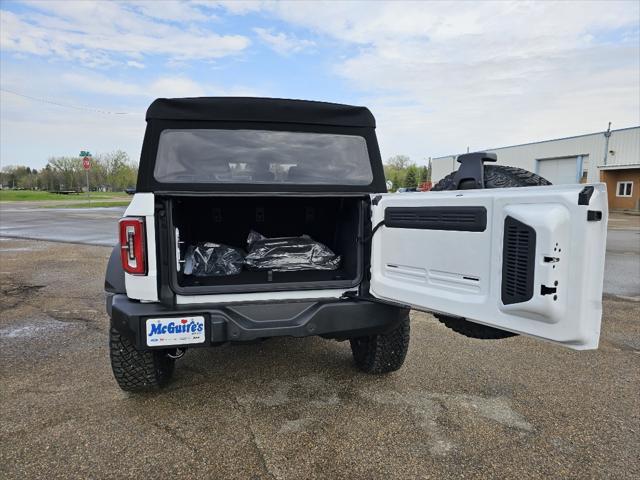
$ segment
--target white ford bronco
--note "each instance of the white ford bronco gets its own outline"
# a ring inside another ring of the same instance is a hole
[[[598,348],[607,217],[605,185],[554,185],[525,170],[483,163],[496,160],[495,154],[477,153],[459,156],[460,168],[437,184],[431,192],[388,194],[372,114],[364,107],[306,101],[257,98],[157,99],[149,108],[136,192],[119,225],[120,242],[113,251],[106,273],[107,310],[111,319],[110,346],[112,370],[121,389],[133,391],[160,388],[170,380],[175,362],[187,349],[284,336],[349,340],[356,367],[367,373],[386,373],[401,368],[409,345],[409,309],[429,311],[454,331],[474,338],[493,339],[522,334],[577,350]]]

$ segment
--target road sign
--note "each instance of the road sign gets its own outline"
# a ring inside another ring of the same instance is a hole
[[[89,202],[89,206],[91,206],[90,188],[89,177],[89,171],[91,167],[91,160],[92,154],[88,151],[84,151],[84,150],[80,152],[79,156],[82,157],[82,163],[86,174],[87,192],[87,197]]]

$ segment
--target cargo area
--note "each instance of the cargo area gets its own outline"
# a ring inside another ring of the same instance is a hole
[[[348,288],[359,284],[362,274],[363,266],[362,242],[358,239],[363,237],[365,213],[369,210],[368,197],[294,197],[290,196],[256,197],[185,197],[171,197],[169,204],[171,215],[170,242],[176,254],[172,275],[173,289],[179,293],[192,294],[333,288]],[[245,266],[238,274],[198,276],[185,273],[185,259],[191,246],[206,241],[239,249],[244,256],[250,249],[247,243],[248,235],[253,231],[268,238],[309,236],[314,242],[320,242],[340,257],[337,267],[331,270],[303,269],[296,271],[278,271],[274,269],[257,270]]]

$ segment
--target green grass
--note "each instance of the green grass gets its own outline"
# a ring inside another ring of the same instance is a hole
[[[52,193],[44,191],[20,190],[0,190],[0,201],[48,201],[55,200],[87,202],[87,196],[85,193],[64,195]],[[91,199],[101,200],[112,199],[122,199],[122,201],[131,197],[123,192],[91,192]]]
[[[77,202],[64,204],[54,205],[47,205],[43,208],[90,208],[107,207],[111,207],[128,206],[130,202],[128,201],[111,201],[107,202],[103,201],[92,201],[91,203],[87,202]]]

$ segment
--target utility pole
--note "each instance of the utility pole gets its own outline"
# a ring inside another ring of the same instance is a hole
[[[604,132],[605,140],[605,147],[604,152],[603,165],[605,166],[607,165],[609,146],[609,142],[611,135],[611,121],[610,123],[609,121],[607,130]]]

